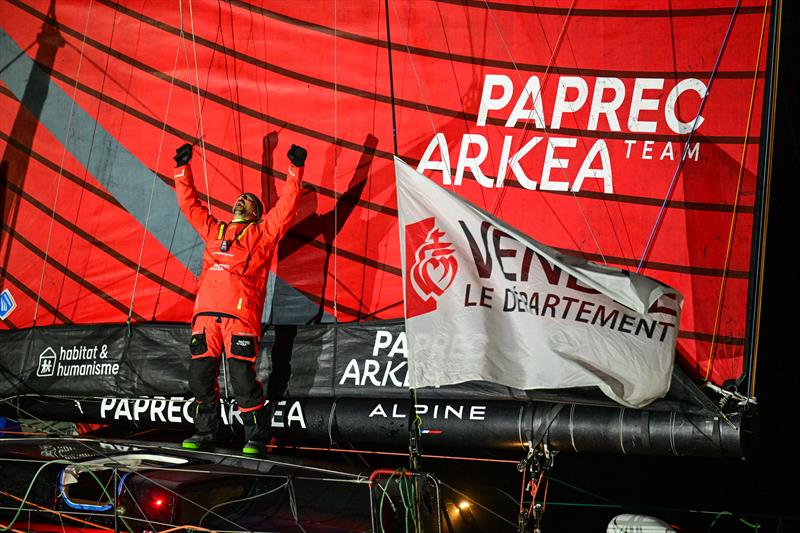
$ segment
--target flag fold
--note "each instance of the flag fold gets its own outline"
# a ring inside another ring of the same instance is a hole
[[[597,386],[609,397],[626,406],[639,408],[666,394],[670,385],[682,298],[676,290],[648,277],[564,254],[535,241],[457,195],[442,188],[395,157],[410,378],[410,386],[415,388],[484,380],[520,389],[545,389]]]

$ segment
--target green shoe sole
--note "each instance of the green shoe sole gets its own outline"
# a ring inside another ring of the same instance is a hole
[[[256,456],[260,456],[265,454],[264,450],[257,448],[249,447],[245,447],[242,449],[242,453],[246,455]]]

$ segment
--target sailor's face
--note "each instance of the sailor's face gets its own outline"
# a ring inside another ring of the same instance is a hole
[[[255,220],[256,216],[256,205],[250,194],[244,193],[238,197],[232,208],[232,212],[235,217],[246,220]]]

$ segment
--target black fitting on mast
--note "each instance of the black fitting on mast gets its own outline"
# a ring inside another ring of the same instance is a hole
[[[421,420],[416,411],[416,395],[414,389],[410,389],[411,401],[408,415],[409,419],[408,427],[409,449],[409,467],[412,473],[419,473],[421,468],[420,426]]]
[[[392,117],[392,127],[394,146],[394,155],[398,157],[397,129],[396,122],[395,99],[393,77],[393,70],[390,27],[389,12],[389,7],[388,0],[385,0],[386,27],[387,37],[387,45],[388,61],[390,85],[390,93]]]
[[[530,491],[534,499],[538,490],[538,486],[552,468],[557,451],[551,450],[545,441],[540,441],[535,447],[532,442],[528,442],[528,452],[526,457],[518,463],[517,470],[523,474],[523,481],[528,474],[530,477],[528,483],[524,488],[525,492]],[[520,501],[520,512],[518,520],[518,532],[523,533],[531,531],[537,532],[541,531],[541,521],[543,517],[544,506],[532,500],[528,509],[524,509],[523,501]]]

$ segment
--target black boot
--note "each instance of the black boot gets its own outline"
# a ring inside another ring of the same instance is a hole
[[[184,440],[182,444],[182,448],[197,450],[213,450],[216,445],[216,437],[220,419],[220,406],[218,401],[209,403],[198,403],[196,400],[191,407],[193,413],[196,432],[193,436]]]
[[[266,444],[270,436],[269,425],[269,409],[265,408],[262,408],[252,411],[240,414],[244,424],[244,430],[246,443],[241,451],[246,455],[257,456],[265,455],[266,450]]]

